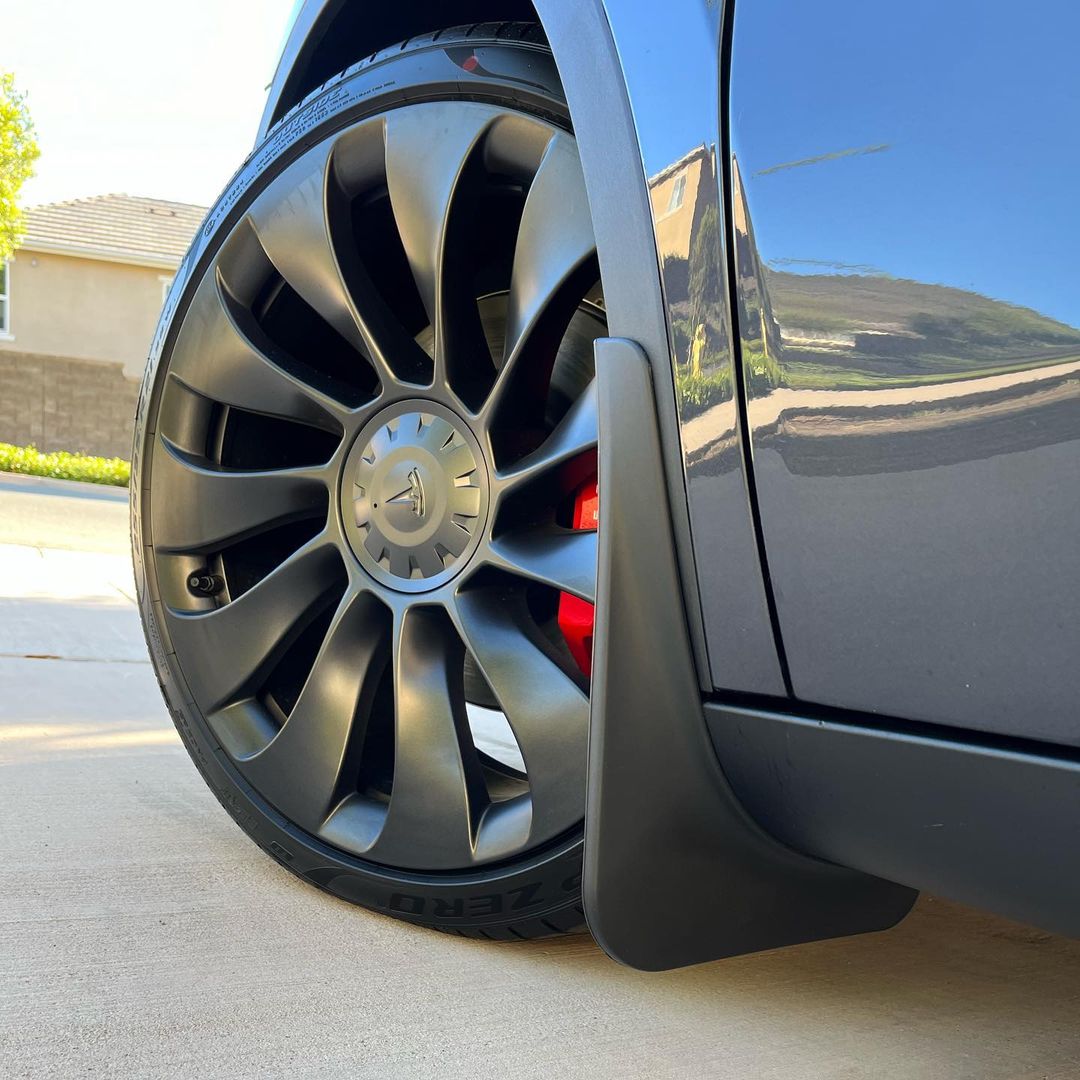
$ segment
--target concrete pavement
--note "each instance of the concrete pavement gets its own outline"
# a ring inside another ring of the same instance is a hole
[[[128,533],[128,503],[126,489],[11,474],[0,473],[0,543],[123,555],[129,552]]]
[[[145,659],[126,559],[126,504],[53,486],[12,491],[0,481],[0,1014],[0,1076],[277,1077],[744,1077],[760,1080],[843,1078],[1066,1080],[1080,1076],[1080,944],[925,897],[902,927],[888,933],[794,948],[663,975],[638,975],[607,961],[586,936],[507,945],[452,939],[371,915],[300,884],[247,840],[213,799],[179,745]]]

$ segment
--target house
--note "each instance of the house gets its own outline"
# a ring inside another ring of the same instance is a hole
[[[685,365],[694,377],[701,375],[705,366],[727,363],[722,353],[727,336],[723,318],[722,271],[716,252],[718,237],[719,224],[720,204],[714,151],[703,143],[648,179],[651,204],[666,299],[670,308],[674,350],[679,366]]]
[[[104,195],[28,208],[26,237],[12,260],[0,264],[0,442],[123,457],[130,456],[134,412],[142,373],[160,309],[174,274],[206,212],[205,207],[123,195]]]
[[[718,206],[718,192],[714,168],[713,153],[709,147],[701,145],[648,179],[649,188],[657,239],[658,252],[662,261],[688,260],[691,254],[691,243],[702,214],[710,205]]]

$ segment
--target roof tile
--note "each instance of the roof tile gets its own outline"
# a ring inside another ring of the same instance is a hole
[[[29,207],[26,212],[26,234],[22,246],[34,250],[41,246],[94,257],[178,265],[208,210],[204,206],[117,194],[109,194]]]

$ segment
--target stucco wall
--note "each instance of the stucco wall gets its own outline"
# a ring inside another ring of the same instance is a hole
[[[11,307],[10,339],[0,339],[0,441],[34,445],[43,450],[65,450],[127,458],[130,454],[134,411],[142,372],[162,302],[163,279],[172,276],[169,270],[37,252],[23,247],[9,266]]]
[[[128,376],[140,378],[162,303],[162,278],[172,277],[170,270],[41,253],[22,247],[10,265],[11,318],[10,329],[13,340],[0,340],[0,355],[7,352],[120,363]]]

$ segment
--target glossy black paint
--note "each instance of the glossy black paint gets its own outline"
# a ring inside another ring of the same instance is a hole
[[[669,337],[672,379],[679,412],[693,544],[712,684],[748,692],[783,695],[785,684],[775,645],[753,521],[746,446],[738,406],[739,373],[736,369],[725,250],[728,227],[721,205],[722,163],[720,132],[720,46],[723,10],[720,4],[695,0],[669,0],[660,26],[652,13],[634,0],[605,0],[620,58],[648,182]]]
[[[1076,5],[1040,0],[1018,11],[1004,1],[884,5],[835,0],[809,5],[788,0],[737,3],[732,57],[731,132],[739,326],[749,391],[748,412],[763,533],[795,694],[808,701],[1066,743],[1080,743],[1080,542],[1080,275],[1077,270],[1080,73],[1073,50],[1080,28]]]

